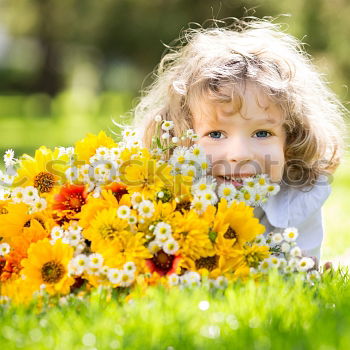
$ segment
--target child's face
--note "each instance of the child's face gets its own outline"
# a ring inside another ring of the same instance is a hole
[[[251,83],[247,83],[242,103],[242,107],[239,111],[236,103],[217,103],[207,100],[191,109],[193,115],[194,129],[198,136],[198,144],[202,146],[210,157],[213,165],[212,173],[219,183],[228,182],[238,185],[242,178],[249,176],[263,173],[268,174],[272,182],[279,182],[282,178],[285,160],[284,149],[286,137],[280,108],[269,99]],[[232,177],[240,179],[239,182],[232,181]]]

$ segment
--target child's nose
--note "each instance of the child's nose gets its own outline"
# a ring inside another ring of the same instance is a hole
[[[248,142],[242,137],[238,136],[234,137],[230,140],[226,154],[227,154],[227,160],[231,162],[240,162],[249,161],[253,160],[253,153],[251,148]]]

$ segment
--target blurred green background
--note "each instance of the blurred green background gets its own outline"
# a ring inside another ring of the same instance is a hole
[[[347,107],[349,96],[348,89],[350,77],[350,2],[346,0],[290,0],[286,1],[274,0],[103,0],[0,0],[0,153],[12,147],[18,155],[25,152],[31,154],[42,144],[49,146],[69,146],[88,132],[113,129],[112,119],[127,122],[131,119],[129,110],[136,105],[141,89],[152,81],[150,73],[159,61],[166,45],[178,37],[180,30],[208,20],[247,16],[280,16],[276,22],[286,23],[286,30],[306,43],[306,50],[314,57],[314,62],[330,82],[330,86]],[[326,225],[328,233],[323,257],[330,258],[345,253],[350,244],[350,238],[346,224],[350,224],[347,213],[350,184],[348,173],[350,166],[347,159],[335,176],[334,193],[326,204]]]

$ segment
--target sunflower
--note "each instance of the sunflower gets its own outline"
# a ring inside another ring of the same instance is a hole
[[[208,223],[200,218],[193,210],[185,213],[175,212],[174,216],[169,222],[173,229],[173,236],[178,242],[180,246],[179,253],[180,254],[191,259],[198,259],[203,256],[208,256],[214,253],[214,248],[208,234],[209,230]]]
[[[2,237],[12,245],[12,239],[18,238],[21,239],[25,234],[26,229],[35,226],[39,236],[43,236],[49,232],[54,225],[54,222],[48,210],[37,212],[32,214],[28,214],[28,206],[23,203],[11,203],[4,207],[8,213],[0,215],[0,236]]]
[[[258,219],[254,217],[253,208],[248,206],[242,202],[234,202],[229,206],[227,206],[227,201],[222,198],[219,204],[214,222],[214,228],[216,226],[223,228],[225,224],[228,224],[226,232],[223,234],[225,239],[232,240],[233,244],[237,242],[241,247],[247,242],[251,242],[256,236],[264,233],[265,227],[261,224],[260,224]]]
[[[101,130],[98,135],[94,135],[89,133],[86,137],[79,141],[75,143],[75,152],[77,155],[77,161],[84,161],[88,163],[91,157],[95,154],[96,150],[100,147],[104,147],[111,148],[116,147],[116,143]]]
[[[26,285],[32,285],[35,290],[39,290],[41,285],[45,285],[47,291],[51,294],[61,293],[66,294],[70,292],[70,287],[74,282],[74,278],[68,276],[68,272],[67,267],[69,262],[73,256],[73,247],[58,240],[52,245],[47,238],[30,245],[28,252],[28,257],[22,261],[22,273],[25,277]]]
[[[35,153],[35,157],[33,158],[25,154],[20,161],[18,170],[17,171],[17,175],[14,181],[15,186],[34,186],[40,194],[45,196],[53,192],[55,187],[60,183],[63,183],[66,179],[64,174],[69,165],[69,159],[68,155],[60,155],[58,148],[53,151],[42,145]]]

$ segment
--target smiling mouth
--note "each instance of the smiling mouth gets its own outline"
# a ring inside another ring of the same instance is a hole
[[[220,182],[229,183],[230,183],[236,186],[237,187],[243,186],[244,182],[245,179],[251,177],[255,177],[255,174],[241,174],[239,175],[219,175],[216,177],[222,181]]]

